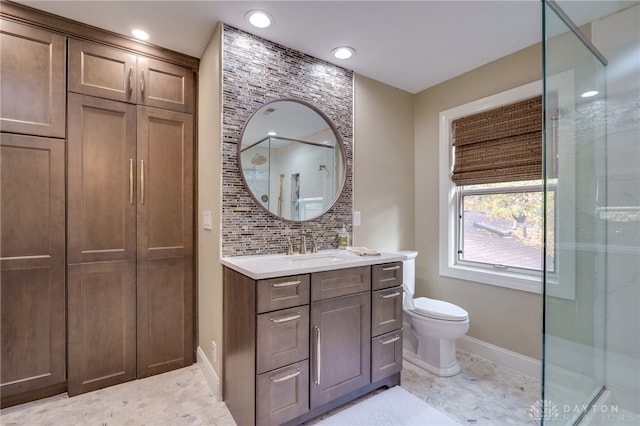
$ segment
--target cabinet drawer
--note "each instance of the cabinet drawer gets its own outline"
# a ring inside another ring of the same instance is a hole
[[[371,268],[368,266],[361,267],[335,270],[313,273],[311,276],[311,300],[316,301],[368,291],[371,289]]]
[[[402,309],[403,291],[401,287],[396,287],[389,289],[376,291],[372,293],[372,336],[377,336],[395,330],[400,329],[402,325],[403,310]]]
[[[278,425],[295,418],[307,412],[309,408],[309,368],[308,359],[267,373],[257,376],[256,402],[257,406],[256,425]]]
[[[402,370],[402,329],[376,337],[372,339],[372,344],[371,383],[375,382],[385,378]]]
[[[309,275],[301,275],[297,276],[283,277],[257,281],[257,312],[260,313],[302,305],[309,303],[309,294],[310,290],[309,281]]]
[[[309,305],[257,315],[257,370],[258,374],[307,358],[309,354]]]
[[[402,262],[394,262],[380,265],[374,265],[372,268],[372,289],[377,290],[402,285],[402,279],[403,275]]]

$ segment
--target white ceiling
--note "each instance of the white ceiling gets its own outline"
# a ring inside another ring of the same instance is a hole
[[[71,1],[27,0],[20,3],[128,36],[134,27],[145,29],[151,36],[150,43],[197,57],[201,56],[219,20],[235,27],[335,64],[395,87],[415,93],[542,40],[540,0],[487,1],[481,0],[445,1],[209,1],[176,0],[172,1],[97,1],[77,0]],[[581,24],[634,2],[610,1],[573,1],[568,4],[570,15]],[[255,29],[244,21],[244,14],[250,9],[264,9],[274,16],[275,24],[266,29]],[[346,44],[356,49],[356,55],[348,60],[339,61],[330,55],[332,48]]]

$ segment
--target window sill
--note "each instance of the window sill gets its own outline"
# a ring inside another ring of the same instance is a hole
[[[440,268],[440,275],[442,276],[491,285],[527,292],[538,294],[542,294],[542,280],[541,276],[525,276],[505,271],[494,272],[484,268],[475,268],[471,266],[455,265],[457,266],[445,266]]]

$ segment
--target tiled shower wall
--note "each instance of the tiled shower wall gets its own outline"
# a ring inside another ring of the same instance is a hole
[[[290,237],[297,251],[301,233],[310,234],[316,238],[319,249],[337,248],[337,233],[344,223],[351,232],[352,210],[353,125],[353,73],[349,71],[297,51],[225,25],[223,29],[223,74],[222,213],[222,256],[231,256],[257,254],[284,253],[286,248],[286,235]],[[346,180],[343,191],[338,200],[329,211],[317,219],[301,222],[284,221],[266,212],[252,198],[242,182],[237,159],[237,145],[244,125],[250,116],[265,103],[284,97],[291,97],[309,102],[317,107],[332,121],[342,140],[346,155]]]

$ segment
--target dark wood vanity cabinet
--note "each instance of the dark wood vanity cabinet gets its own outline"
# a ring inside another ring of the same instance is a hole
[[[401,348],[401,313],[396,312],[397,286],[383,290],[383,303],[372,302],[377,296],[372,291],[375,265],[258,280],[253,279],[225,266],[223,276],[224,379],[223,397],[236,422],[245,425],[299,424],[381,386],[399,385],[402,362],[389,348]],[[372,321],[382,321],[384,331],[391,330],[393,335],[386,336]],[[390,271],[381,271],[385,285],[391,285]],[[392,263],[384,267],[396,267],[402,263]],[[374,345],[381,345],[383,350],[375,349]],[[374,311],[380,320],[373,320]]]

